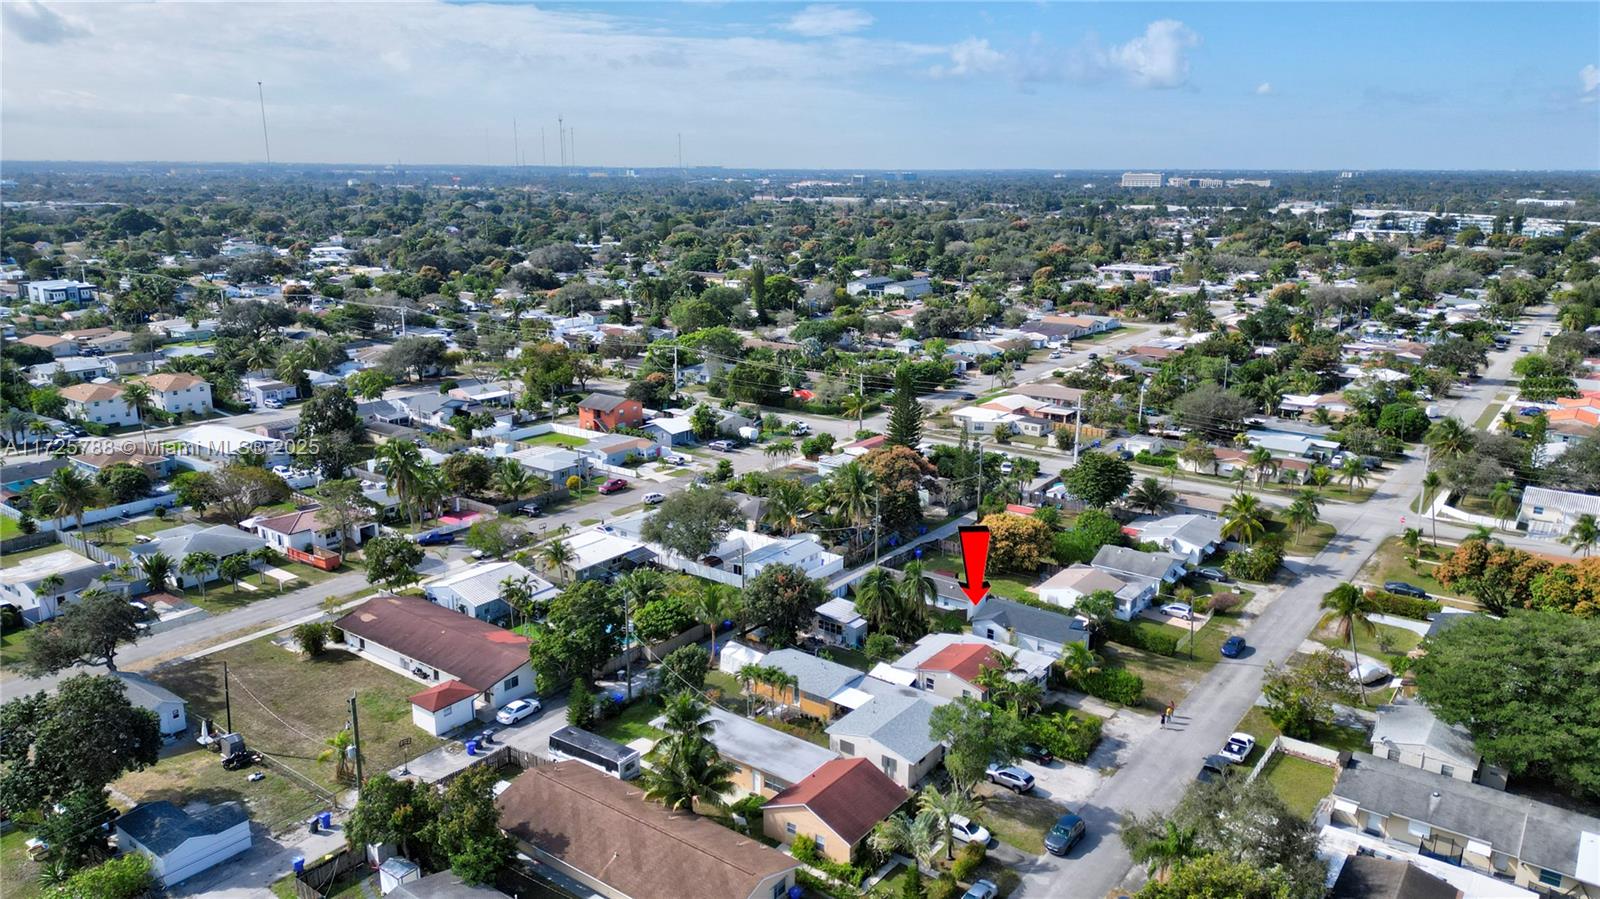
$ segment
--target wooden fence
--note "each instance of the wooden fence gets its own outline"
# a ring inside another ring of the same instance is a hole
[[[292,882],[293,891],[301,899],[324,899],[344,875],[358,868],[368,868],[367,862],[361,853],[353,851],[348,847],[344,847],[321,859],[305,866]]]

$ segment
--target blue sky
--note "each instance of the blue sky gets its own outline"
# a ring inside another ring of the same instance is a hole
[[[725,3],[542,5],[505,3],[267,4],[68,4],[22,0],[0,8],[0,158],[260,161],[263,157],[255,81],[264,81],[275,161],[511,164],[515,116],[525,162],[558,161],[556,116],[572,127],[576,160],[583,165],[672,166],[681,131],[687,163],[808,168],[1600,168],[1600,3],[1468,3],[1382,4]]]

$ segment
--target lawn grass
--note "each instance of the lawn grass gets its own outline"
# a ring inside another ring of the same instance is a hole
[[[834,662],[862,671],[868,671],[873,667],[874,663],[866,657],[863,652],[851,648],[835,646],[830,646],[819,650],[818,655]]]
[[[1034,579],[1024,576],[1002,574],[990,571],[987,575],[991,592],[996,596],[1021,601],[1034,600],[1038,598],[1037,593],[1030,589],[1038,582]],[[921,560],[926,571],[940,573],[954,578],[960,582],[965,582],[966,577],[963,561],[958,557],[949,553],[937,552],[924,554]]]
[[[529,438],[523,438],[517,442],[531,446],[556,446],[571,449],[584,446],[588,443],[589,439],[553,432]]]
[[[1373,623],[1372,632],[1360,627],[1356,633],[1357,651],[1364,655],[1378,656],[1389,655],[1403,655],[1420,645],[1422,635],[1408,629],[1380,623]],[[1332,649],[1344,651],[1349,649],[1349,639],[1339,637],[1333,627],[1318,627],[1313,633],[1313,638]],[[1382,649],[1383,641],[1389,642],[1390,649]]]
[[[1447,597],[1472,608],[1477,605],[1469,598],[1460,596],[1430,574],[1435,566],[1428,557],[1435,551],[1430,542],[1423,542],[1415,571],[1404,559],[1411,553],[1399,536],[1391,536],[1383,541],[1358,575],[1358,581],[1378,587],[1390,580],[1407,582],[1419,587],[1436,597]],[[1442,543],[1437,552],[1446,555],[1453,552],[1453,547]]]
[[[313,660],[273,644],[267,637],[193,660],[157,669],[149,676],[186,700],[191,721],[206,717],[223,724],[222,666],[225,661],[230,667],[233,724],[250,747],[271,755],[324,789],[339,790],[333,761],[318,761],[327,740],[346,727],[349,715],[348,697],[357,695],[365,771],[383,771],[443,743],[412,724],[408,698],[427,685],[371,663],[343,650],[331,649]],[[181,791],[183,785],[169,781],[167,785]]]
[[[1332,768],[1298,757],[1278,753],[1268,762],[1261,775],[1290,809],[1305,820],[1310,820],[1319,802],[1331,792],[1335,775]]]
[[[716,704],[732,713],[743,715],[748,714],[749,704],[747,699],[742,693],[742,687],[737,678],[719,670],[714,670],[707,674],[705,685],[706,693],[711,694],[714,690]]]
[[[1268,745],[1282,733],[1272,722],[1262,706],[1252,706],[1233,730],[1251,734],[1257,741],[1257,745],[1245,762],[1245,766],[1254,766],[1263,755]],[[1364,729],[1335,726],[1319,730],[1309,742],[1338,751],[1357,752],[1370,751],[1371,747],[1368,733]]]
[[[4,885],[3,893],[6,899],[35,899],[43,894],[43,889],[38,880],[42,865],[30,860],[27,854],[26,843],[33,833],[18,826],[0,837],[0,880]]]
[[[142,771],[126,774],[112,784],[115,789],[136,803],[167,799],[181,805],[196,800],[212,803],[241,800],[249,810],[252,818],[277,833],[292,828],[326,806],[325,802],[292,777],[273,769],[253,767],[231,772],[222,768],[220,756],[188,739],[171,747],[156,765]],[[248,775],[260,770],[267,776],[256,782],[248,781]],[[246,734],[247,745],[255,746],[255,734]],[[236,702],[235,724],[239,723],[240,713]]]
[[[921,879],[921,875],[912,868],[906,865],[899,865],[875,885],[865,894],[872,899],[902,899],[907,879],[914,877]]]
[[[69,551],[67,547],[59,543],[53,543],[30,550],[0,555],[0,568],[10,567],[28,559],[64,551]]]
[[[11,668],[20,665],[26,656],[27,639],[27,631],[23,629],[17,629],[0,637],[0,667]]]
[[[1286,522],[1273,518],[1267,522],[1266,534],[1280,534],[1285,541],[1285,554],[1292,556],[1313,556],[1322,550],[1335,535],[1337,529],[1330,523],[1320,521],[1307,528],[1297,536]]]
[[[644,738],[658,740],[666,736],[666,732],[649,724],[650,720],[662,714],[661,708],[652,701],[641,699],[624,709],[622,713],[601,723],[596,729],[596,733],[621,743],[626,744],[636,739]]]
[[[7,539],[23,535],[22,533],[19,522],[8,517],[0,516],[0,539]]]
[[[1144,682],[1143,706],[1153,710],[1163,708],[1168,702],[1179,703],[1215,663],[1203,659],[1203,644],[1197,645],[1197,659],[1193,662],[1184,657],[1169,657],[1119,644],[1108,643],[1099,650],[1110,667],[1122,668],[1139,676]],[[1219,647],[1223,637],[1218,637],[1216,642]]]
[[[1047,800],[1015,794],[1006,789],[990,785],[980,785],[979,790],[981,809],[974,818],[987,827],[996,838],[1031,855],[1039,855],[1044,852],[1043,837],[1063,812],[1061,807]]]

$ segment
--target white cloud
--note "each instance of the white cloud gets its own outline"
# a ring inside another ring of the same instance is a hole
[[[21,0],[0,5],[0,21],[23,41],[34,44],[48,45],[60,43],[73,38],[88,35],[89,29],[78,20],[61,15],[36,0]]]
[[[1255,88],[1255,93],[1258,95],[1270,95],[1273,91],[1273,85],[1269,82],[1263,82]]]
[[[868,28],[874,21],[873,16],[862,10],[823,4],[815,4],[806,7],[792,17],[784,27],[791,32],[808,37],[823,37],[854,33]]]
[[[1588,64],[1579,71],[1579,78],[1583,89],[1581,98],[1584,102],[1591,103],[1600,100],[1600,66],[1593,64]]]
[[[950,47],[951,65],[938,65],[931,68],[930,73],[935,76],[961,76],[975,74],[985,74],[1001,71],[1009,64],[1006,56],[992,47],[987,39],[969,38]]]
[[[1178,20],[1164,19],[1149,23],[1144,34],[1121,45],[1110,48],[1106,58],[1136,86],[1154,88],[1174,88],[1183,85],[1188,79],[1190,65],[1186,51],[1200,43],[1199,35]]]

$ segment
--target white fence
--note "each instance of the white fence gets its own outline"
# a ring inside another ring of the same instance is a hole
[[[176,493],[150,497],[123,504],[85,511],[82,517],[84,527],[122,518],[142,515],[161,507],[172,508],[178,503]],[[57,521],[52,518],[40,518],[35,520],[40,531],[57,531]],[[23,513],[9,505],[0,504],[0,515],[19,521]],[[73,516],[60,520],[61,529],[70,529],[76,527],[78,521]]]
[[[1343,764],[1346,755],[1339,751],[1290,737],[1280,735],[1271,743],[1249,775],[1248,780],[1253,781],[1263,771],[1274,755],[1279,753],[1300,758],[1338,770]]]

